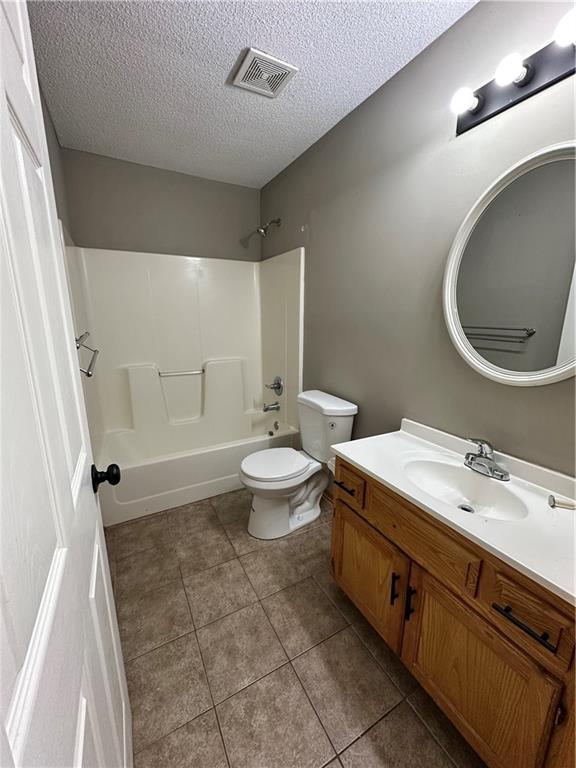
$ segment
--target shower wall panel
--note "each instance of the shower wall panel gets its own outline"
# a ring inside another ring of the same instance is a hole
[[[280,375],[284,381],[285,389],[283,395],[277,398],[273,391],[266,390],[265,395],[267,402],[278,400],[281,406],[281,421],[298,426],[297,401],[297,394],[302,391],[303,312],[304,306],[304,248],[298,248],[268,259],[260,263],[260,287],[262,319],[262,348],[263,374],[265,383],[271,383],[276,375]]]
[[[148,442],[160,431],[160,424],[178,424],[201,419],[207,404],[207,379],[211,378],[210,411],[222,413],[222,424],[212,425],[219,432],[235,432],[233,421],[243,413],[262,406],[262,383],[260,304],[258,263],[91,249],[69,248],[68,253],[69,271],[78,277],[78,284],[72,287],[73,294],[82,293],[84,306],[80,325],[91,331],[91,340],[100,350],[96,374],[90,384],[97,390],[102,412],[102,427],[105,432],[137,428]],[[204,370],[207,374],[195,376],[160,377],[159,372]],[[212,403],[217,390],[220,396],[219,403]]]

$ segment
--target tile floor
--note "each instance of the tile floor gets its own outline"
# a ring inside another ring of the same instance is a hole
[[[283,539],[267,543],[251,538],[246,531],[251,498],[246,491],[237,491],[107,529],[106,535],[133,715],[135,768],[448,768],[480,768],[484,765],[333,581],[328,568],[331,525],[331,506],[325,503],[321,517],[312,526]]]

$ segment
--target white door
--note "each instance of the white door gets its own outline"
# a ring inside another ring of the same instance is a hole
[[[1,423],[0,463],[1,481],[0,536],[0,712],[0,758],[2,766],[40,767],[101,766],[107,768],[131,765],[131,718],[100,514],[90,483],[91,454],[60,241],[27,13],[25,3],[0,0],[0,155]]]

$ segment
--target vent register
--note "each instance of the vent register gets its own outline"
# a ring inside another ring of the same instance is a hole
[[[253,48],[249,48],[233,80],[233,85],[248,90],[259,93],[270,98],[276,97],[283,89],[289,81],[299,69],[283,61],[263,52]]]

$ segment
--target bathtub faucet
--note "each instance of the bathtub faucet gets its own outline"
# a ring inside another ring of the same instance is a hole
[[[278,411],[280,410],[280,406],[279,402],[275,402],[271,404],[264,404],[263,407],[263,412],[266,413],[272,411]]]

